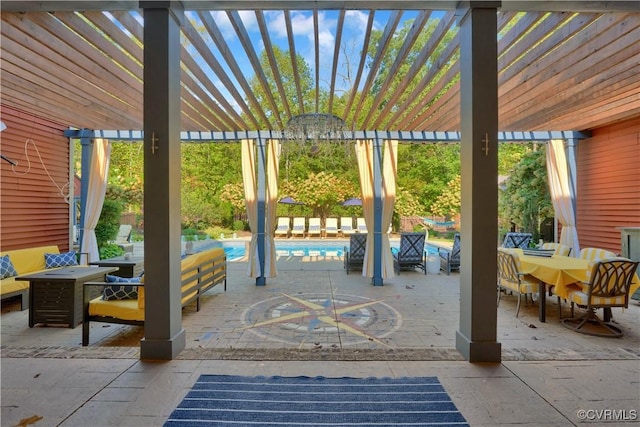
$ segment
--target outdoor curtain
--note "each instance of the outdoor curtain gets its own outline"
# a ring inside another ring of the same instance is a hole
[[[362,141],[356,141],[356,155],[358,163],[362,197],[363,213],[368,232],[362,275],[366,277],[373,277],[374,269],[374,217],[375,213],[374,206],[374,154],[372,141]],[[382,278],[391,278],[395,275],[393,267],[394,263],[388,234],[386,233],[391,223],[395,200],[395,190],[397,159],[397,141],[384,141],[383,164],[381,168],[382,178],[382,196],[383,206],[381,230],[382,252]]]
[[[247,276],[252,277],[273,277],[277,274],[276,267],[276,256],[274,238],[271,231],[275,228],[277,199],[277,186],[280,145],[278,141],[270,140],[267,146],[267,159],[266,169],[267,193],[265,201],[266,205],[265,232],[265,272],[261,271],[258,254],[258,206],[255,141],[251,140],[242,140],[242,160],[243,182],[248,219],[252,235],[248,252],[248,265]]]
[[[551,140],[547,145],[546,157],[548,178],[552,203],[554,208],[556,217],[562,225],[562,229],[559,243],[572,248],[571,254],[577,257],[580,251],[573,206],[571,190],[569,183],[569,176],[563,140]]]
[[[281,150],[281,143],[277,140],[269,140],[267,148],[268,149],[266,174],[267,182],[266,210],[265,239],[265,253],[266,251],[265,273],[264,277],[275,277],[277,274],[276,261],[276,252],[274,236],[274,232],[277,220],[276,215],[278,199],[278,190],[279,162]]]
[[[82,171],[83,175],[87,172],[89,181],[84,210],[84,219],[82,233],[81,252],[87,253],[88,261],[98,261],[100,258],[95,231],[96,226],[100,217],[104,200],[107,184],[111,147],[110,142],[105,139],[94,139],[89,171]]]

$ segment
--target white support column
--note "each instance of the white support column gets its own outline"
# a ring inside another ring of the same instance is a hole
[[[178,2],[140,2],[144,12],[144,173],[145,238],[144,244],[145,262],[145,307],[145,336],[141,342],[140,359],[163,360],[172,360],[186,347],[186,336],[182,324],[181,299],[181,265],[180,206],[181,158],[180,139],[181,123],[180,110],[181,104],[180,71],[180,24],[183,19],[183,10],[172,9]]]
[[[497,254],[496,250],[498,185],[497,180],[498,119],[497,78],[497,9],[502,2],[496,1],[462,1],[459,11],[461,66],[461,215],[462,221],[461,240],[460,299],[460,325],[456,335],[456,348],[470,362],[501,362],[501,345],[496,341],[497,331],[497,305],[496,298]]]

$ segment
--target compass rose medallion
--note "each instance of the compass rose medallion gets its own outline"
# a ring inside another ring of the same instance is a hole
[[[285,294],[259,302],[246,309],[241,316],[246,329],[262,338],[299,346],[337,345],[342,346],[367,342],[389,347],[386,338],[401,326],[401,316],[394,308],[380,300],[374,300],[358,296],[302,293],[294,295]]]

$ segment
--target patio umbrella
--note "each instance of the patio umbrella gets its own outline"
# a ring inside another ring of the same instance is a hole
[[[362,206],[362,200],[359,198],[352,198],[342,202],[342,206]]]
[[[279,200],[279,203],[297,205],[304,205],[304,203],[296,201],[292,198],[288,196]]]

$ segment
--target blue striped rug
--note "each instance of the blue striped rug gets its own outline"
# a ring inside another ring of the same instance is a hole
[[[436,377],[408,378],[336,378],[314,377],[253,377],[214,375],[202,375],[164,425],[168,427],[211,426],[386,426],[468,426],[466,420],[458,410]]]

